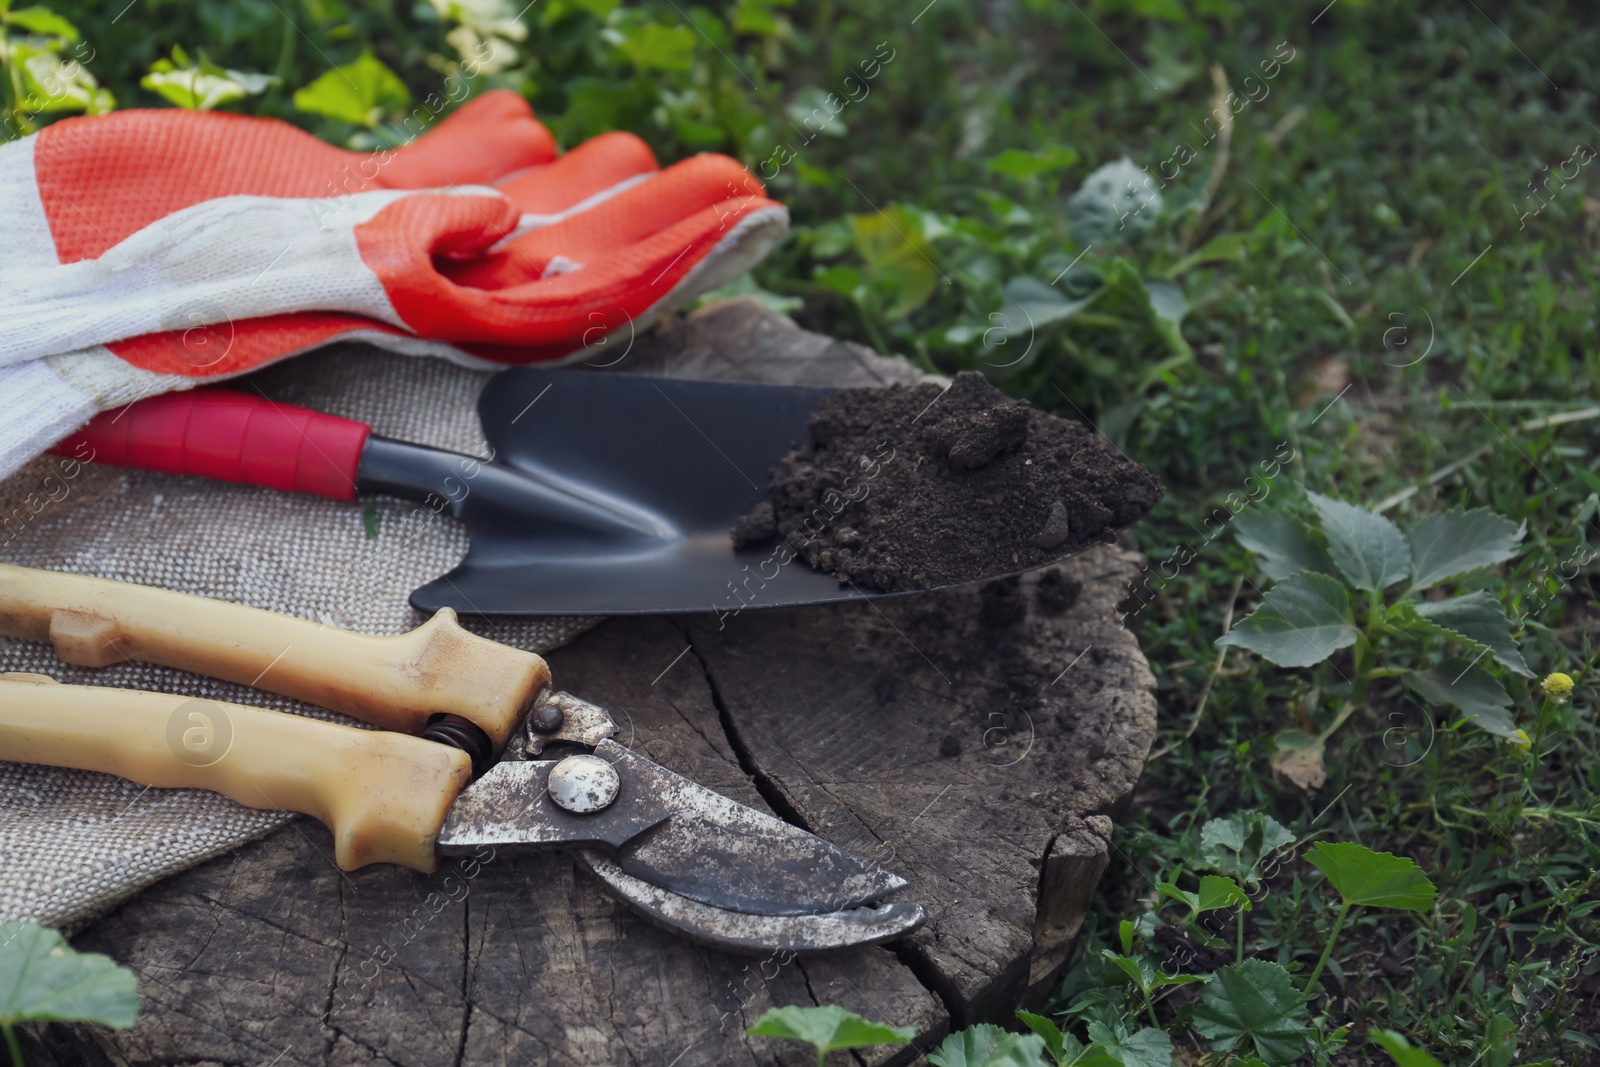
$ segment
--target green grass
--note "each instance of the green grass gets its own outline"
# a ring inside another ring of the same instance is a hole
[[[667,160],[695,150],[730,151],[758,170],[794,212],[794,234],[756,273],[762,290],[793,300],[802,323],[946,370],[974,367],[1049,409],[1089,419],[1162,478],[1170,494],[1135,536],[1153,561],[1193,556],[1133,620],[1159,682],[1161,740],[1125,823],[1075,984],[1087,981],[1118,923],[1155,905],[1154,883],[1193,866],[1206,820],[1240,810],[1269,811],[1301,838],[1356,842],[1415,859],[1440,890],[1428,913],[1362,912],[1342,934],[1312,1011],[1320,1048],[1302,1062],[1374,1063],[1368,1029],[1397,1029],[1447,1063],[1588,1062],[1600,1031],[1595,871],[1600,865],[1600,745],[1595,726],[1595,567],[1549,586],[1561,563],[1596,533],[1600,418],[1527,428],[1528,421],[1595,405],[1600,166],[1586,161],[1535,217],[1527,183],[1599,143],[1600,26],[1584,3],[1398,4],[1275,5],[1258,0],[1103,0],[921,3],[671,5],[546,0],[528,10],[520,62],[483,80],[524,90],[567,145],[616,125],[642,132]],[[1522,649],[1536,674],[1561,669],[1579,680],[1571,702],[1544,715],[1528,687],[1514,688],[1516,718],[1536,739],[1527,752],[1431,713],[1384,679],[1328,752],[1326,785],[1310,794],[1275,777],[1269,763],[1279,731],[1325,727],[1340,704],[1347,655],[1324,667],[1284,671],[1238,649],[1219,659],[1214,640],[1260,601],[1258,571],[1214,515],[1285,443],[1295,456],[1269,484],[1266,505],[1305,513],[1305,488],[1368,506],[1422,484],[1387,513],[1402,524],[1449,507],[1487,507],[1528,524],[1523,555],[1475,582],[1525,618]],[[374,144],[391,135],[295,111],[291,91],[369,47],[423,99],[457,58],[432,7],[311,0],[283,3],[294,29],[264,0],[140,0],[143,10],[58,2],[96,52],[88,67],[124,106],[158,102],[137,80],[173,44],[203,48],[217,65],[278,75],[280,85],[233,107],[290,118],[335,141]],[[1093,169],[1124,156],[1156,170],[1185,139],[1199,150],[1165,190],[1163,214],[1136,243],[1075,241],[1065,201]],[[1336,904],[1312,868],[1298,861],[1279,870],[1245,924],[1245,952],[1307,974],[1316,961]],[[1093,313],[1029,331],[1007,304],[1019,276],[1049,284],[1082,253],[1054,292],[1107,291]],[[1235,118],[1227,154],[1197,133],[1218,94],[1212,68],[1236,90],[1287,40],[1295,55]],[[882,41],[894,54],[824,133],[798,146],[803,116],[878,53]],[[1191,1026],[1196,990],[1177,986],[1156,998],[1155,1016],[1181,1047],[1209,1048]],[[1188,300],[1180,338],[1161,326],[1138,285],[1174,273]],[[1074,1021],[1145,1013],[1119,993],[1075,1014]],[[1221,235],[1237,235],[1234,257],[1192,266],[1184,258]],[[1428,475],[1486,448],[1474,461],[1430,485]],[[781,166],[759,169],[782,143],[796,150]]]

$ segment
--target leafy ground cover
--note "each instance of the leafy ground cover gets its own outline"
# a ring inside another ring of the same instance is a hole
[[[1216,0],[935,0],[931,3],[662,2],[435,0],[410,8],[378,0],[134,0],[131,4],[0,7],[8,135],[75,111],[142,105],[213,106],[283,117],[356,147],[403,141],[457,98],[451,85],[524,91],[566,146],[616,126],[642,133],[665,159],[710,149],[739,156],[792,208],[795,231],[743,287],[817,328],[948,371],[979,368],[1009,392],[1092,423],[1170,487],[1158,512],[1135,532],[1151,567],[1125,607],[1159,679],[1162,736],[1124,827],[1079,962],[1035,1034],[967,1033],[944,1063],[1116,1062],[1423,1063],[1583,1063],[1600,1056],[1596,868],[1600,866],[1600,747],[1594,719],[1597,620],[1592,541],[1600,495],[1596,382],[1597,82],[1600,30],[1586,4]],[[1396,878],[1404,907],[1360,901],[1350,848]],[[1435,574],[1440,544],[1474,565]]]

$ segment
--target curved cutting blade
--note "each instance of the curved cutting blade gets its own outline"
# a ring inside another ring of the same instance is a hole
[[[871,902],[905,887],[905,880],[810,833],[723,796],[609,741],[595,748],[596,754],[613,762],[626,778],[642,782],[671,817],[642,833],[617,850],[616,861],[624,873],[680,896],[723,910],[773,917],[837,912]]]
[[[596,851],[586,849],[579,852],[580,861],[614,895],[654,923],[686,937],[725,950],[760,955],[776,951],[813,952],[882,943],[911,933],[922,925],[927,916],[920,905],[901,903],[845,909],[829,913],[788,916],[757,915],[720,909],[690,900],[626,874],[614,860]]]
[[[623,873],[678,896],[721,910],[759,916],[794,916],[840,912],[874,901],[904,887],[905,880],[812,834],[709,790],[608,739],[594,746],[594,753],[612,764],[620,780],[615,799],[601,811],[584,815],[563,810],[551,800],[547,780],[557,761],[502,762],[457,798],[436,841],[443,855],[484,846],[607,846]]]

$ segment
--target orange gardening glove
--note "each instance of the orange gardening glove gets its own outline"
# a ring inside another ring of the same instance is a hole
[[[0,212],[12,211],[12,247],[0,273],[0,471],[2,475],[100,411],[142,396],[235,375],[335,340],[362,339],[400,352],[434,354],[476,365],[554,360],[604,342],[615,330],[631,330],[751,267],[784,232],[788,215],[735,160],[703,154],[661,171],[646,144],[628,133],[605,134],[558,158],[551,137],[519,96],[497,90],[472,101],[410,146],[366,156],[334,148],[280,121],[216,113],[156,110],[67,119],[0,151]]]

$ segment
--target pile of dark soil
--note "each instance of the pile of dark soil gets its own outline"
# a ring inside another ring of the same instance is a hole
[[[1005,397],[979,373],[962,372],[947,391],[934,384],[844,390],[821,402],[810,419],[810,439],[781,462],[772,475],[768,499],[736,524],[731,534],[737,547],[779,536],[814,568],[836,575],[840,580],[885,591],[950,585],[1039,566],[1105,541],[1147,514],[1164,492],[1153,476],[1088,428]]]

